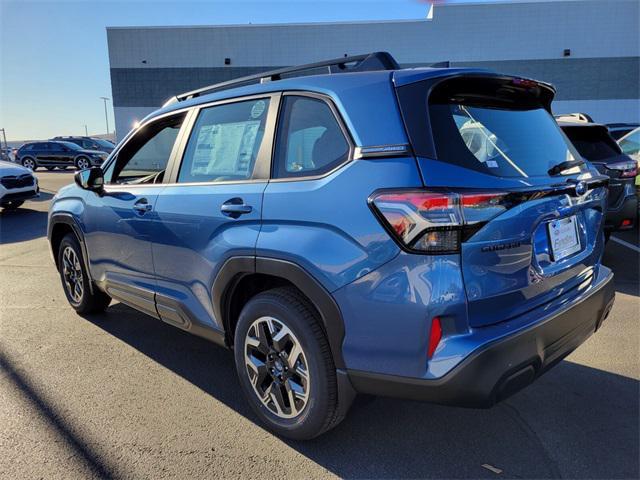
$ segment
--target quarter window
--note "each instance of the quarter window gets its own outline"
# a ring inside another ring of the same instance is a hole
[[[162,183],[165,171],[185,115],[181,114],[176,116],[159,120],[143,127],[126,143],[118,153],[116,159],[109,167],[105,173],[105,182],[119,184],[137,184]]]
[[[331,109],[327,103],[319,99],[308,97],[287,95],[283,99],[276,145],[275,162],[273,176],[277,178],[285,178],[320,175],[329,171],[347,160],[349,153],[349,145]]]
[[[259,99],[209,107],[201,111],[190,135],[178,177],[178,183],[199,182],[233,181],[251,179],[257,157],[263,140],[269,103],[269,99]]]

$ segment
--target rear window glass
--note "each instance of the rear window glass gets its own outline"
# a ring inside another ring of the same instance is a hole
[[[520,109],[516,107],[503,108],[485,105],[457,103],[436,103],[429,106],[431,125],[438,159],[466,168],[501,177],[524,177],[548,175],[548,170],[559,163],[579,158],[574,149],[562,134],[555,120],[544,108],[530,106]],[[575,168],[569,173],[575,173]]]
[[[619,155],[621,152],[618,146],[604,129],[593,127],[569,127],[564,130],[571,141],[580,154],[586,159],[592,161],[604,160]]]

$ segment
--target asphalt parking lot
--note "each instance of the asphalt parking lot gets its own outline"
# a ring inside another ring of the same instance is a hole
[[[61,186],[72,181],[72,173],[38,172],[43,195],[14,212],[0,212],[0,478],[83,478],[90,477],[145,478],[191,477],[310,478],[335,476],[357,478],[639,478],[639,448],[640,348],[639,255],[637,230],[619,235],[608,245],[604,261],[616,274],[617,300],[611,316],[596,335],[536,383],[491,410],[468,410],[381,398],[357,400],[347,419],[337,428],[313,442],[299,443],[281,440],[261,428],[241,396],[230,352],[114,302],[105,313],[82,319],[67,304],[46,242],[46,213],[51,196]]]

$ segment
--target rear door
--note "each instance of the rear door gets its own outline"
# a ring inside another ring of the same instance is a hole
[[[35,144],[33,153],[35,154],[38,165],[46,166],[51,164],[53,161],[53,154],[49,147],[49,142],[39,143]]]
[[[261,223],[263,193],[268,181],[272,140],[279,95],[266,95],[221,102],[196,108],[192,115],[193,126],[187,138],[185,134],[182,159],[177,159],[170,174],[170,182],[159,196],[156,204],[153,234],[153,253],[158,292],[156,298],[158,312],[163,320],[189,330],[194,322],[218,330],[222,329],[221,320],[214,315],[211,289],[216,275],[226,260],[233,256],[253,257]]]
[[[56,142],[48,142],[49,152],[49,162],[53,165],[73,165],[73,151],[68,147]]]
[[[602,229],[607,180],[587,165],[580,165],[580,156],[562,133],[548,110],[553,92],[533,81],[503,77],[482,77],[477,75],[467,79],[460,77],[435,83],[418,82],[399,89],[399,97],[425,187],[447,195],[452,209],[459,213],[459,222],[440,215],[432,228],[453,228],[460,232],[460,251],[471,326],[483,326],[509,319],[577,289],[586,288],[599,265],[603,247]],[[554,173],[552,168],[562,163],[567,167]],[[430,212],[420,212],[424,218]]]

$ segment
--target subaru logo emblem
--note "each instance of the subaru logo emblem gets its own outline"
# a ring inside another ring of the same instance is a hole
[[[584,195],[587,191],[588,187],[586,183],[587,182],[581,181],[577,183],[575,187],[575,191],[578,196],[580,196]]]

